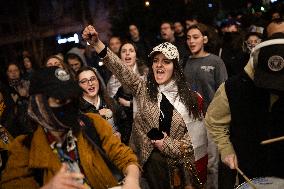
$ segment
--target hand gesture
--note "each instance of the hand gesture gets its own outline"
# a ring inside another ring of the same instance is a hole
[[[68,171],[68,165],[64,163],[56,175],[45,185],[40,189],[86,189],[84,185],[83,184],[78,182],[78,179],[83,179],[84,177],[81,173],[71,172]]]
[[[102,116],[104,116],[107,120],[113,117],[113,114],[111,110],[107,108],[103,108],[99,110],[99,114]]]
[[[238,167],[238,163],[237,158],[235,154],[230,154],[226,156],[225,156],[223,160],[222,158],[223,163],[227,165],[229,167],[231,168],[229,169],[236,169]]]
[[[83,39],[87,41],[91,46],[96,46],[99,41],[98,33],[92,25],[88,25],[83,31],[82,35]]]

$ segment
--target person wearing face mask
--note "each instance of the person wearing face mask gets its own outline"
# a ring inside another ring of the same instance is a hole
[[[226,173],[226,183],[224,188],[233,188],[236,181],[236,167],[244,172],[248,178],[263,177],[267,176],[284,178],[283,170],[284,166],[283,161],[284,157],[282,152],[284,148],[284,144],[283,140],[265,145],[260,144],[262,141],[283,136],[284,134],[284,71],[284,33],[274,33],[265,41],[256,46],[251,53],[250,58],[242,73],[236,75],[220,85],[206,113],[205,121],[208,131],[212,134],[213,138],[217,145],[221,155],[221,160],[229,170],[223,169]],[[240,182],[245,181],[239,175]]]
[[[202,121],[202,117],[200,108],[201,98],[198,94],[190,90],[185,80],[179,61],[179,55],[177,47],[168,42],[163,43],[155,47],[149,55],[151,66],[147,75],[147,80],[141,78],[126,66],[121,59],[117,56],[100,41],[97,32],[93,26],[89,25],[84,30],[82,36],[96,51],[103,60],[104,63],[121,82],[123,86],[127,87],[136,100],[137,106],[137,111],[135,115],[130,140],[130,146],[137,155],[140,163],[144,171],[142,176],[147,182],[151,189],[189,188],[193,187],[197,188],[201,188],[206,181],[207,155],[203,156],[203,151],[207,141],[199,140],[201,138],[206,138],[206,131]],[[194,131],[195,135],[191,135]],[[188,167],[192,167],[189,171]]]
[[[219,57],[224,61],[228,75],[228,78],[238,74],[242,71],[246,64],[249,56],[248,55],[244,50],[245,45],[244,47],[245,40],[243,35],[242,32],[225,32],[223,36],[222,37],[222,43],[221,47],[219,51]]]
[[[122,189],[139,189],[139,170],[136,156],[130,148],[121,143],[119,139],[113,135],[111,127],[108,122],[99,115],[90,113],[85,115],[79,114],[79,112],[77,100],[81,93],[79,86],[64,69],[56,67],[50,67],[44,68],[34,73],[31,81],[28,113],[34,124],[34,132],[31,134],[18,136],[11,144],[9,150],[10,155],[1,179],[1,188],[5,189],[14,188],[23,188],[60,189],[64,188],[69,189],[92,189],[90,188],[102,189],[115,186],[117,182],[101,153],[94,146],[88,138],[92,133],[88,133],[84,128],[91,127],[95,129],[97,133],[95,136],[100,143],[100,147],[117,168],[124,173],[125,178]]]
[[[65,70],[70,74],[71,74],[72,77],[75,78],[75,73],[74,71],[68,64],[64,63],[63,57],[60,57],[60,55],[52,55],[48,57],[47,57],[45,62],[43,66],[46,67],[50,67],[54,66],[59,67]]]

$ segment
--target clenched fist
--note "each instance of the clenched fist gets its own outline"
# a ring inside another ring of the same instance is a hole
[[[93,47],[97,45],[99,41],[98,33],[95,29],[94,26],[90,25],[88,25],[83,31],[82,35],[83,39],[87,41],[89,44],[93,46]]]

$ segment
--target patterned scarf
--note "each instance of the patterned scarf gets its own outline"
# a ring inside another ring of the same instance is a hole
[[[47,98],[48,97],[38,94],[36,95],[34,95],[30,96],[30,98],[28,108],[28,115],[36,122],[48,130],[55,131],[65,131],[71,128],[67,126],[66,126],[56,119],[48,105]]]

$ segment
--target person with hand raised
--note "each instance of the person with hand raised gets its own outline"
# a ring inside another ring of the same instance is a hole
[[[198,156],[202,147],[207,143],[198,141],[198,138],[206,138],[206,131],[202,121],[202,115],[200,106],[201,98],[196,92],[190,90],[186,82],[181,67],[178,62],[179,58],[177,47],[167,42],[161,44],[155,47],[149,55],[150,63],[149,71],[146,80],[141,78],[126,66],[119,57],[108,48],[100,41],[98,33],[93,26],[89,25],[84,30],[82,36],[95,50],[103,60],[104,64],[120,81],[122,85],[128,88],[136,99],[137,107],[137,111],[134,120],[130,141],[130,146],[137,155],[140,163],[144,171],[142,177],[145,178],[151,189],[169,189],[172,187],[177,187],[194,186],[194,179],[198,180],[199,185],[206,181],[206,172],[207,158],[203,159],[199,162],[194,162],[194,156]],[[177,165],[176,163],[183,160],[185,152],[189,161],[185,162],[192,164],[195,171],[198,166],[197,175],[187,178],[182,178],[180,183],[175,182],[174,178],[174,171]],[[190,135],[194,130],[198,130],[197,135]]]

